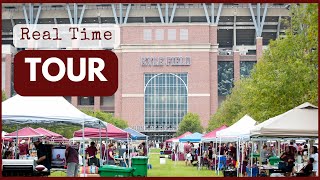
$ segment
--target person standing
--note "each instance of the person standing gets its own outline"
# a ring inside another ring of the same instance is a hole
[[[91,146],[86,149],[86,153],[88,161],[88,164],[89,166],[93,164],[93,163],[98,166],[96,155],[97,153],[97,149],[94,142],[91,142],[90,145]]]
[[[26,155],[29,154],[28,144],[25,143],[25,140],[22,140],[19,145],[18,147],[19,149],[19,159],[26,159]]]
[[[147,156],[147,152],[146,143],[144,142],[143,141],[141,145],[142,151],[141,157],[142,156]]]
[[[67,168],[67,177],[77,177],[78,173],[79,165],[79,155],[77,151],[69,144],[66,149],[65,153]]]
[[[48,170],[49,172],[51,168],[50,156],[49,158],[49,151],[48,153],[47,149],[44,144],[43,145],[41,141],[40,143],[40,138],[38,137],[34,137],[33,136],[32,141],[37,151],[37,156],[38,158],[36,162],[38,165],[42,165],[46,167]]]
[[[210,141],[210,146],[209,144],[207,155],[208,153],[208,158],[210,165],[209,163],[210,167],[213,166],[213,141]]]
[[[103,141],[102,142],[101,153],[100,151],[102,159],[105,159],[105,156],[106,152],[105,154],[106,148],[106,143],[107,142]]]
[[[263,145],[263,149],[261,151],[261,161],[262,165],[266,165],[267,164],[268,154],[267,145]]]
[[[108,162],[107,160],[109,166],[110,165],[115,165],[115,159],[113,153],[113,148],[114,150],[113,145],[111,142],[108,146],[107,154]]]
[[[15,151],[15,147],[14,147],[13,143],[10,142],[8,149],[8,150],[10,153],[8,160],[9,159],[15,159],[14,155]]]
[[[191,165],[192,156],[191,155],[191,146],[190,141],[187,141],[187,145],[186,143],[184,146],[185,160],[186,166],[189,165]]]
[[[318,153],[317,148],[318,147],[314,146],[311,148],[310,157],[314,159],[313,166],[313,170],[316,171],[316,176],[318,176]]]
[[[285,152],[280,156],[280,160],[284,161],[286,164],[286,172],[290,172],[290,174],[293,170],[295,160],[294,157],[294,153],[293,155],[291,150],[290,152],[290,148],[288,145],[285,149]]]

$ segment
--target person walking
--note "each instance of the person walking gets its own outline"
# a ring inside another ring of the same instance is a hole
[[[79,165],[79,153],[69,144],[66,149],[65,153],[67,169],[67,177],[77,177],[78,173]]]
[[[310,157],[314,159],[313,166],[313,170],[316,171],[316,176],[318,176],[318,151],[316,146],[314,146],[311,148]]]
[[[192,156],[191,155],[191,148],[190,141],[187,141],[187,144],[184,145],[184,150],[185,162],[186,166],[191,165]]]

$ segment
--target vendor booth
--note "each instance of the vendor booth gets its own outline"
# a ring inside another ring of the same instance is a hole
[[[66,124],[81,125],[84,130],[84,126],[100,128],[106,128],[102,121],[96,118],[86,115],[71,104],[63,97],[31,97],[33,96],[24,97],[19,95],[15,95],[14,97],[8,99],[2,103],[2,123],[10,125],[37,124],[50,124],[54,123],[59,124]],[[2,174],[6,175],[11,174],[18,174],[24,167],[28,167],[25,174],[32,175],[43,175],[36,170],[37,165],[34,160],[5,159],[2,163]],[[19,134],[19,130],[18,132],[8,135],[14,135],[18,139],[23,133]],[[46,173],[46,174],[50,174],[50,171]],[[17,147],[17,144],[14,145]]]
[[[236,149],[237,155],[236,153],[237,164],[239,164],[240,154],[240,146],[241,142],[248,141],[250,138],[250,131],[257,123],[255,120],[248,115],[245,115],[239,120],[228,128],[221,130],[216,133],[217,135],[217,140],[219,140],[219,153],[221,150],[221,143],[224,142],[235,142],[237,146]],[[221,169],[227,169],[227,157],[223,155],[217,155],[218,163],[217,167],[216,165],[216,171],[217,169],[219,175]],[[241,166],[236,166],[237,176],[239,175],[240,167]]]
[[[250,132],[252,141],[273,140],[277,140],[278,142],[290,140],[298,140],[305,139],[308,146],[308,159],[310,155],[310,148],[318,137],[318,107],[317,107],[307,102],[305,103],[277,116],[273,117],[254,127]],[[272,172],[282,172],[280,166],[274,163],[270,165],[263,165],[259,164],[257,165],[260,171],[267,171],[269,176]],[[304,166],[306,162],[302,163],[298,158],[295,162],[295,166],[294,168],[298,171]],[[278,143],[278,159],[280,155],[280,143]],[[318,171],[314,171],[314,175],[318,173]]]

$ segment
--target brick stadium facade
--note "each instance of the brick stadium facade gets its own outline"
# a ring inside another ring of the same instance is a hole
[[[259,59],[270,40],[281,36],[285,28],[281,23],[280,19],[287,18],[288,14],[287,5],[280,4],[220,4],[215,6],[211,4],[182,4],[178,5],[172,4],[147,4],[142,12],[144,4],[137,4],[133,6],[119,4],[100,6],[99,4],[87,6],[75,4],[76,9],[84,8],[86,13],[82,14],[82,23],[102,23],[106,22],[119,24],[121,29],[121,44],[119,48],[112,50],[117,54],[119,61],[119,88],[113,97],[65,97],[68,101],[78,108],[89,108],[114,113],[115,117],[120,117],[128,121],[129,126],[139,131],[150,135],[152,140],[163,140],[173,136],[184,114],[188,112],[196,113],[200,115],[202,126],[207,127],[211,115],[215,113],[221,103],[230,92],[234,82],[248,75],[252,67]],[[66,11],[62,14],[65,4],[49,5],[32,4],[29,8],[29,15],[26,19],[23,14],[23,5],[11,4],[4,4],[2,11],[3,31],[2,44],[2,88],[9,97],[14,95],[13,84],[13,69],[12,62],[15,54],[20,50],[12,47],[12,35],[10,31],[15,23],[24,23],[27,19],[31,23],[30,12],[41,10],[37,23],[68,23],[71,15]],[[260,21],[252,14],[252,10],[261,16]],[[268,7],[266,13],[260,12],[260,7]],[[120,13],[119,17],[113,13],[115,11]],[[163,16],[158,15],[163,11]],[[189,13],[184,12],[187,8]]]

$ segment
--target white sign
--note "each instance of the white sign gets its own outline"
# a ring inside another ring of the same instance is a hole
[[[14,26],[13,31],[13,43],[16,48],[43,48],[47,49],[68,48],[115,48],[119,46],[120,42],[120,29],[118,25],[102,24],[35,24],[19,24]]]

